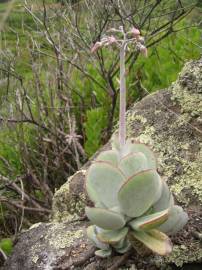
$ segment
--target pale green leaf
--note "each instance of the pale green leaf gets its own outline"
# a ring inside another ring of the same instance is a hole
[[[131,232],[130,236],[134,237],[141,242],[148,248],[154,252],[160,255],[168,255],[172,250],[172,244],[168,236],[157,230],[152,230],[147,232],[141,231],[135,231]]]
[[[102,258],[106,258],[110,256],[112,252],[112,250],[110,249],[106,250],[99,250],[95,251],[95,255]]]
[[[119,242],[126,237],[126,236],[128,232],[128,228],[126,227],[123,228],[118,230],[106,230],[98,234],[97,233],[97,237],[101,242],[111,244],[115,244]]]
[[[157,161],[155,156],[153,152],[147,145],[140,143],[131,143],[131,142],[130,138],[126,143],[123,149],[123,156],[127,155],[131,153],[135,153],[139,152],[143,153],[146,157],[147,159],[147,164],[149,169],[156,169],[157,167]]]
[[[118,199],[120,207],[125,214],[130,217],[137,217],[142,215],[160,198],[161,194],[161,180],[159,174],[154,170],[146,170],[131,177],[122,185],[118,193]]]
[[[147,160],[144,154],[139,152],[140,153],[131,153],[126,156],[125,156],[121,159],[119,164],[118,166],[124,174],[128,177],[132,176],[133,175],[138,173],[143,170],[150,169],[147,165]]]
[[[103,229],[108,230],[115,230],[124,227],[125,223],[125,221],[124,216],[116,212],[106,209],[98,208],[94,208],[86,207],[86,214],[90,221],[94,224]]]
[[[141,217],[135,219],[129,223],[133,230],[149,230],[153,229],[157,227],[163,223],[168,219],[169,213],[169,209],[166,210],[152,214],[145,216],[145,215]]]
[[[186,224],[188,220],[188,216],[186,212],[184,212],[182,208],[179,206],[175,205],[170,209],[169,216],[168,220],[164,223],[158,227],[158,231],[159,230],[163,232],[171,235],[176,233],[183,228],[185,224]]]
[[[95,231],[95,227],[93,224],[91,227],[90,225],[87,229],[87,235],[88,237],[92,242],[95,246],[101,249],[108,249],[109,247],[109,245],[101,242],[97,239]]]
[[[172,195],[170,191],[166,182],[162,179],[162,193],[160,198],[153,206],[153,210],[156,212],[158,212],[166,209],[169,208],[174,205],[174,200]]]
[[[124,176],[122,172],[117,168],[106,162],[98,161],[91,165],[87,173],[86,178],[86,186],[87,192],[91,200],[95,202],[98,200],[108,207],[109,208],[113,207],[118,205],[117,193],[121,185],[124,181]]]
[[[119,156],[117,151],[115,150],[107,150],[109,151],[104,151],[100,153],[96,159],[96,161],[103,161],[108,162],[115,166],[119,165],[118,164]]]

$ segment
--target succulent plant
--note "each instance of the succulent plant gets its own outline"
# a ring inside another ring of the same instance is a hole
[[[181,207],[174,205],[173,197],[165,181],[158,175],[157,168],[156,159],[152,151],[145,144],[137,143],[133,143],[129,139],[121,149],[117,143],[113,142],[112,150],[102,152],[93,163],[88,170],[86,178],[86,189],[90,198],[94,203],[96,207],[86,207],[86,214],[93,225],[87,229],[87,235],[100,250],[96,251],[96,256],[105,257],[110,256],[113,249],[120,253],[124,253],[133,246],[136,248],[137,242],[140,242],[149,249],[158,254],[165,255],[171,252],[172,246],[170,239],[166,234],[174,234],[186,224],[188,217]]]
[[[130,139],[126,140],[126,118],[125,120],[126,104],[125,55],[128,45],[135,42],[136,46],[147,55],[146,47],[142,43],[142,38],[138,29],[134,28],[127,34],[122,26],[117,30],[111,29],[111,31],[118,32],[123,36],[123,40],[117,40],[113,37],[105,37],[93,46],[92,51],[95,52],[100,48],[115,43],[120,49],[120,99],[119,122],[119,137],[114,136],[112,142],[112,150],[101,152],[94,163],[89,167],[86,178],[86,189],[90,199],[94,202],[95,207],[86,207],[86,215],[93,224],[87,230],[87,234],[89,238],[99,250],[94,253],[98,256],[103,257],[109,257],[113,249],[120,253],[124,253],[133,246],[137,251],[144,247],[158,254],[163,255],[170,253],[172,249],[172,245],[168,235],[174,234],[186,224],[188,217],[181,207],[174,205],[174,200],[165,181],[159,175],[157,171],[157,164],[155,156],[148,146],[142,143],[134,142]],[[132,32],[133,38],[128,37]]]

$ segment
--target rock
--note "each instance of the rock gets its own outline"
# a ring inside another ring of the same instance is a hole
[[[7,261],[3,269],[15,270],[48,269],[116,269],[111,267],[116,262],[124,263],[127,269],[171,269],[172,264],[179,266],[189,263],[202,263],[201,233],[202,229],[202,59],[187,63],[180,74],[178,80],[167,89],[151,94],[133,106],[127,113],[127,122],[128,136],[145,143],[149,144],[157,156],[159,165],[158,170],[168,183],[178,204],[182,205],[189,214],[189,221],[185,228],[173,238],[174,248],[170,256],[164,257],[153,255],[142,258],[133,252],[125,257],[115,256],[106,260],[101,260],[93,256],[94,250],[85,235],[85,229],[88,223],[85,219],[84,210],[85,205],[92,205],[85,192],[85,173],[90,163],[89,161],[82,169],[72,176],[68,180],[55,194],[53,201],[53,213],[50,223],[36,226],[23,233],[19,238],[12,255]],[[107,149],[111,146],[109,143],[103,148]],[[189,267],[194,270],[194,265]]]

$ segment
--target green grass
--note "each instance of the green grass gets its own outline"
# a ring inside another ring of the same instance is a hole
[[[16,140],[16,132],[14,127],[7,128],[9,127],[2,128],[2,124],[1,123],[0,142],[0,171],[2,175],[7,176],[16,177],[21,171],[22,173],[22,168],[20,160],[20,155],[17,141]],[[10,168],[12,172],[12,174],[10,176],[10,173]],[[7,162],[6,164],[3,160],[4,160],[8,161]],[[8,163],[8,168],[7,166]]]
[[[149,54],[148,58],[140,57],[137,62],[137,65],[134,65],[134,72],[140,71],[142,78],[142,82],[144,86],[149,92],[153,92],[159,89],[167,87],[174,81],[177,79],[178,74],[183,66],[188,60],[193,59],[197,59],[200,57],[201,49],[201,35],[202,31],[196,28],[192,28],[172,35],[164,40],[158,45],[149,49]],[[181,26],[183,27],[183,23]]]

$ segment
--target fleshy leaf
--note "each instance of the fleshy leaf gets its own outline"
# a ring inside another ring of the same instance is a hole
[[[112,135],[111,142],[112,150],[115,150],[120,151],[120,147],[119,138],[118,134],[113,133],[115,134]]]
[[[110,249],[106,250],[99,250],[95,251],[95,255],[102,258],[106,258],[110,256],[112,252],[112,250]]]
[[[109,209],[110,210],[111,210],[118,213],[122,214],[122,212],[119,206],[116,206]]]
[[[130,232],[128,235],[128,237],[132,247],[135,249],[138,254],[142,256],[146,256],[151,254],[151,250],[147,247],[141,242],[134,237]]]
[[[95,231],[95,227],[93,224],[91,227],[90,225],[87,229],[87,234],[88,238],[92,241],[95,246],[101,249],[108,249],[109,247],[109,245],[101,242],[97,239]]]
[[[118,193],[118,200],[121,208],[126,215],[130,217],[136,217],[140,216],[148,210],[152,205],[154,203],[160,198],[161,194],[161,180],[159,174],[154,170],[147,170],[139,173],[129,178],[121,187]]]
[[[120,241],[116,243],[113,243],[110,245],[117,249],[124,247],[125,243],[125,241],[128,241],[126,237],[120,240]]]
[[[123,149],[123,156],[128,155],[130,153],[134,153],[141,152],[146,156],[148,164],[148,167],[151,169],[156,169],[157,167],[157,161],[155,156],[153,152],[147,145],[140,143],[132,143],[130,139],[128,139]]]
[[[113,207],[118,205],[117,194],[120,187],[124,180],[124,176],[122,172],[117,168],[114,167],[110,164],[105,162],[99,161],[97,161],[91,165],[88,171],[86,178],[86,186],[87,192],[91,200],[92,200],[97,203],[97,199],[98,197],[100,202],[101,202],[109,208]]]
[[[147,160],[144,154],[139,152],[140,153],[131,153],[121,159],[119,164],[118,166],[124,174],[128,177],[132,176],[133,175],[138,173],[143,170],[150,169],[147,165]]]
[[[112,165],[117,166],[118,164],[118,152],[115,150],[111,150],[107,151],[104,151],[100,153],[96,159],[96,161],[103,161],[111,163]]]
[[[182,229],[187,222],[188,221],[188,217],[187,213],[183,211],[183,210],[180,206],[174,205],[170,210],[169,217],[167,221],[158,227],[158,231],[159,230],[163,232],[171,235],[176,233],[181,229]]]
[[[97,237],[101,242],[111,244],[115,244],[119,242],[126,237],[126,236],[128,232],[128,228],[126,227],[118,230],[108,230],[104,231],[101,233],[97,234]]]
[[[157,227],[163,223],[168,219],[169,213],[169,209],[149,215],[140,217],[135,219],[129,223],[133,230],[149,230],[153,229]]]
[[[125,221],[124,216],[118,213],[107,209],[99,208],[94,208],[86,207],[86,214],[90,221],[94,224],[103,229],[108,230],[115,230],[124,227],[125,223]]]
[[[98,208],[106,208],[106,206],[101,202],[99,201],[95,203],[95,207]]]
[[[123,254],[127,252],[131,247],[131,245],[129,241],[128,240],[124,240],[123,245],[122,247],[118,248],[115,247],[116,251],[121,254]]]
[[[170,191],[166,182],[162,179],[161,182],[162,180],[162,193],[160,198],[153,206],[153,210],[156,212],[158,212],[166,209],[169,208],[174,205],[174,200],[172,195]]]
[[[172,250],[172,245],[170,240],[168,236],[157,230],[151,230],[147,232],[141,231],[134,231],[130,233],[130,237],[134,237],[141,242],[148,248],[154,252],[160,255],[165,255],[169,254]]]
[[[87,193],[89,197],[91,200],[92,201],[96,204],[94,205],[101,207],[99,206],[104,205],[102,202],[101,203],[98,195],[96,191],[96,189],[95,191],[89,183],[87,188],[87,184],[86,187]]]

